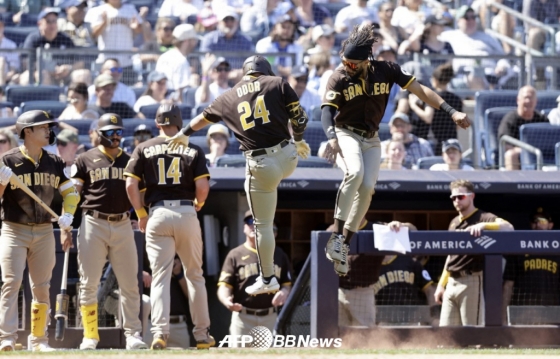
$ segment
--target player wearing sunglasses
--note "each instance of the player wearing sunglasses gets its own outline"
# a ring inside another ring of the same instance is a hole
[[[421,100],[433,107],[447,112],[458,126],[468,129],[470,122],[467,115],[452,108],[438,95],[428,88],[418,83],[414,77],[392,62],[373,60],[372,46],[377,40],[374,34],[375,25],[364,25],[353,29],[348,38],[343,42],[341,52],[342,65],[337,68],[329,79],[323,100],[321,122],[329,140],[326,152],[328,159],[335,161],[345,174],[337,196],[334,213],[335,229],[327,244],[326,253],[328,259],[334,262],[334,269],[338,275],[343,276],[348,273],[347,255],[350,241],[370,205],[381,162],[381,149],[378,133],[379,125],[384,114],[392,87],[396,84],[418,96]]]
[[[437,303],[442,305],[440,321],[440,326],[484,325],[484,299],[482,290],[484,255],[448,255],[443,272],[434,296]],[[469,180],[456,180],[450,184],[452,202],[459,215],[451,221],[449,227],[449,231],[466,231],[475,237],[481,237],[482,231],[490,230],[513,231],[513,227],[510,223],[494,214],[480,210],[474,206],[475,191],[474,186]]]

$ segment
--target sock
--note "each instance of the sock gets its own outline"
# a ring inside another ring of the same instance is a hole
[[[269,284],[271,280],[273,277],[274,276],[270,276],[268,277],[262,277],[263,279],[263,283],[265,284]]]
[[[334,222],[335,226],[335,233],[342,234],[344,230],[344,227],[345,221],[340,220],[335,218]]]
[[[343,235],[345,238],[345,244],[349,245],[352,238],[355,233],[355,232],[350,231],[345,228],[343,231]]]

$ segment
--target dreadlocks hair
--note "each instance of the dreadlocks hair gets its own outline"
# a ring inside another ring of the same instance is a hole
[[[371,49],[374,43],[378,41],[378,36],[377,38],[375,29],[379,29],[379,25],[376,23],[371,23],[373,24],[356,25],[351,32],[346,40],[343,41],[339,54],[342,56],[343,55],[347,45],[351,44],[357,47],[367,46],[370,50],[369,57],[373,58],[372,50]]]

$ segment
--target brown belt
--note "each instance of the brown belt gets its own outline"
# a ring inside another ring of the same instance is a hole
[[[94,218],[106,220],[110,222],[117,222],[121,221],[130,217],[130,212],[121,213],[115,214],[107,214],[94,210],[87,210],[85,214],[91,216]]]
[[[363,130],[347,125],[343,124],[341,127],[346,129],[365,138],[369,139],[375,137],[377,133],[377,131],[371,131]]]
[[[251,315],[260,316],[264,316],[268,315],[272,313],[276,313],[276,308],[274,307],[269,308],[265,309],[251,309],[243,307],[242,312],[243,313]]]

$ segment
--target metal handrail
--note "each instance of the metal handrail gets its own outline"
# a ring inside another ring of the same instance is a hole
[[[557,142],[555,146],[555,163],[558,169],[560,170],[560,142]]]
[[[500,169],[504,167],[505,145],[507,143],[522,148],[522,149],[534,154],[536,157],[536,162],[537,170],[542,170],[543,164],[543,156],[542,151],[538,148],[519,140],[512,137],[508,135],[505,135],[500,138],[499,143],[499,165]]]
[[[522,43],[505,35],[499,33],[489,28],[485,29],[485,33],[501,41],[508,43],[508,44],[534,56],[546,56],[543,52],[533,49]]]

